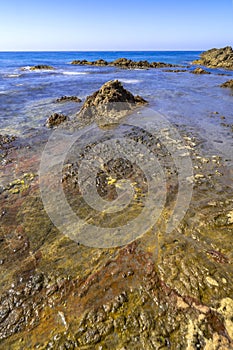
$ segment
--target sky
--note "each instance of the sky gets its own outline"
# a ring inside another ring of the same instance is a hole
[[[233,0],[117,0],[42,0],[38,1],[30,0],[0,0],[0,51],[87,51],[154,50],[204,50],[214,47],[223,47],[227,45],[233,46]]]

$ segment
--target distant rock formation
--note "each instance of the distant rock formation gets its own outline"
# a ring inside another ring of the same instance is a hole
[[[46,122],[45,126],[49,128],[51,128],[55,127],[68,120],[68,117],[62,114],[55,113],[51,115],[46,121]]]
[[[38,65],[30,67],[29,70],[34,71],[37,70],[54,70],[55,68],[51,66],[47,65]],[[28,68],[24,67],[20,69],[24,71],[28,70],[29,69]]]
[[[57,103],[64,102],[75,102],[79,103],[83,101],[82,100],[76,96],[63,96],[57,99],[56,100]]]
[[[147,104],[146,100],[139,96],[135,96],[130,92],[126,90],[118,80],[114,80],[105,83],[99,90],[95,92],[90,96],[88,96],[81,110],[77,115],[80,118],[105,119],[106,122],[111,122],[111,123],[128,114],[129,112],[138,107]]]
[[[190,72],[193,74],[198,74],[196,75],[201,74],[199,75],[206,74],[211,74],[211,73],[199,67],[200,68],[196,68],[196,69]]]
[[[232,79],[230,80],[229,80],[224,83],[220,85],[220,87],[225,88],[232,88],[233,90],[233,79]]]
[[[80,65],[101,66],[113,66],[121,68],[130,69],[136,69],[134,68],[141,69],[158,68],[171,67],[175,67],[178,65],[168,64],[170,63],[154,62],[151,63],[147,61],[135,61],[128,59],[124,58],[120,58],[112,62],[108,62],[102,59],[96,61],[78,60],[74,60],[71,64],[76,65]]]
[[[198,60],[193,61],[193,64],[198,64],[203,65],[209,68],[223,68],[233,70],[233,51],[232,47],[228,46],[227,47],[219,49],[214,48],[214,49],[209,50],[201,54],[201,58]]]

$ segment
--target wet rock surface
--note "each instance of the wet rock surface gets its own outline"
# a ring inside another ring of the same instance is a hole
[[[193,64],[198,64],[203,65],[209,68],[223,68],[233,70],[233,52],[232,47],[228,46],[227,47],[219,49],[214,48],[214,49],[209,50],[201,54],[201,58],[200,59],[193,62]]]
[[[0,134],[0,160],[1,164],[6,164],[10,162],[11,162],[11,160],[8,156],[8,159],[7,156],[10,152],[11,150],[14,146],[14,141],[17,139],[16,136],[10,135],[4,135]]]
[[[141,69],[158,68],[173,67],[178,66],[172,64],[160,62],[136,61],[124,58],[120,58],[112,62],[108,62],[104,60],[101,59],[96,61],[78,60],[74,60],[71,64],[76,65],[81,65],[100,66],[113,66],[121,68],[132,69]]]
[[[68,117],[62,114],[56,113],[55,113],[49,117],[46,121],[46,127],[51,128],[55,127],[59,125],[68,120]]]
[[[220,87],[225,88],[229,88],[233,89],[233,80],[229,80],[224,83],[220,85],[222,86]]]
[[[75,102],[79,103],[83,101],[82,100],[76,96],[63,96],[57,99],[56,100],[57,103],[66,102]]]
[[[163,131],[169,144],[177,143],[183,154],[189,152],[193,162],[194,175],[189,179],[194,185],[192,201],[184,219],[176,229],[168,234],[165,226],[175,201],[178,189],[176,168],[172,157],[156,138],[142,130],[122,130],[122,134],[146,146],[159,158],[167,179],[168,196],[165,207],[157,224],[141,237],[126,246],[109,249],[89,248],[71,240],[58,231],[46,213],[40,195],[39,180],[37,176],[40,152],[25,158],[21,148],[17,150],[21,163],[13,162],[7,165],[1,165],[1,172],[11,177],[0,193],[0,266],[1,272],[0,291],[0,349],[50,349],[187,349],[191,350],[200,349],[232,349],[233,330],[233,289],[232,268],[233,193],[226,162],[218,154],[206,155],[205,142],[193,133],[180,130],[185,144],[180,144],[167,129]],[[141,206],[148,190],[145,177],[135,165],[124,159],[109,161],[103,158],[103,165],[96,179],[96,185],[99,195],[108,200],[115,198],[118,181],[122,179],[131,180],[135,188],[134,206],[128,218],[138,210],[136,202]],[[67,159],[64,165],[63,180],[64,192],[73,210],[84,218],[89,216],[83,203],[78,183],[78,169],[80,162],[96,144],[88,144],[85,149],[74,149],[75,163]],[[103,218],[98,214],[95,219],[101,226]],[[214,113],[220,120],[221,114]]]
[[[106,83],[97,91],[92,94],[92,95],[87,97],[80,111],[77,115],[78,118],[91,119],[104,119],[106,123],[113,122],[126,115],[132,110],[136,108],[148,104],[143,98],[139,96],[135,96],[124,88],[120,81],[114,80]]]

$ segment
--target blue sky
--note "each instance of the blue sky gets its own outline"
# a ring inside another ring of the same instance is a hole
[[[109,0],[42,0],[38,1],[30,0],[1,0],[0,7],[0,51],[35,50],[117,50],[201,50],[229,45],[233,46],[233,0],[117,0],[113,1]]]

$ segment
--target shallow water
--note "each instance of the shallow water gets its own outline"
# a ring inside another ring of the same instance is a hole
[[[150,61],[161,61],[179,64],[187,64],[199,56],[199,52],[82,52],[38,53],[0,53],[0,102],[1,106],[0,117],[1,133],[20,134],[25,133],[32,128],[37,129],[43,127],[46,118],[54,112],[61,112],[71,117],[75,115],[81,106],[71,102],[70,103],[56,104],[55,99],[63,95],[77,95],[83,100],[108,80],[117,79],[121,80],[125,87],[133,93],[140,95],[149,101],[150,107],[162,113],[169,119],[178,124],[183,124],[199,128],[204,136],[210,139],[211,147],[222,149],[227,141],[229,147],[233,146],[227,129],[220,128],[219,118],[215,116],[211,118],[211,114],[215,111],[226,117],[225,123],[233,123],[232,98],[232,92],[228,89],[222,89],[218,86],[231,77],[219,76],[218,73],[225,73],[233,76],[233,73],[220,70],[209,70],[214,74],[195,76],[188,72],[180,73],[165,72],[166,69],[134,70],[124,70],[113,67],[101,67],[73,66],[69,64],[73,59],[82,59],[93,60],[102,58],[110,61],[123,56],[135,60],[146,59]],[[48,64],[53,66],[57,69],[53,71],[20,71],[21,67],[37,64]],[[216,143],[214,139],[220,139],[224,144]]]

